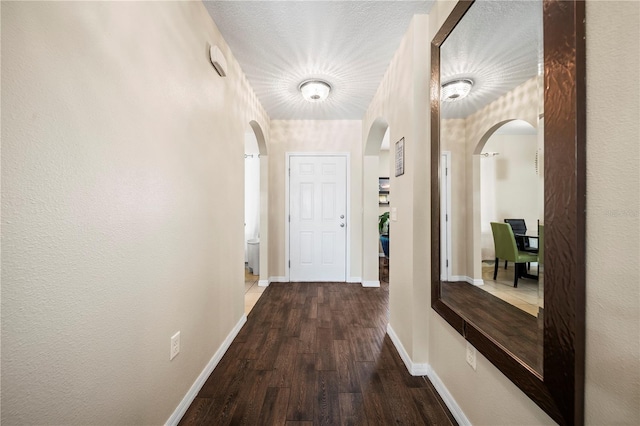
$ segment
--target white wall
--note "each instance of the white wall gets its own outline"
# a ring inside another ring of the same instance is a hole
[[[347,279],[356,279],[360,282],[361,272],[361,239],[362,167],[362,123],[356,120],[272,120],[271,125],[271,136],[269,148],[269,258],[270,279],[278,280],[286,276],[285,261],[285,192],[286,152],[307,152],[311,153],[326,152],[345,152],[350,154],[350,170],[351,214],[349,222],[349,235],[351,240],[350,261]]]
[[[638,264],[640,253],[640,202],[639,143],[640,90],[639,83],[640,57],[638,49],[628,49],[640,39],[640,2],[606,2],[589,0],[586,4],[587,75],[587,213],[586,330],[586,423],[592,425],[615,424],[640,425],[640,342],[639,335],[640,313],[640,270]],[[430,317],[430,364],[472,424],[552,424],[552,420],[482,356],[478,355],[478,370],[472,370],[465,362],[465,340],[432,310]],[[441,1],[433,8],[440,24],[454,3]]]
[[[586,3],[587,79],[587,166],[586,349],[586,420],[588,424],[640,424],[640,300],[640,183],[640,50],[628,46],[637,46],[640,38],[640,2],[602,2],[593,0]]]
[[[236,324],[243,318],[243,137],[250,120],[257,120],[267,135],[270,122],[201,2],[2,2],[2,424],[163,424]],[[219,45],[229,64],[227,78],[218,77],[206,56],[210,42]],[[170,335],[181,330],[181,353],[169,362]]]

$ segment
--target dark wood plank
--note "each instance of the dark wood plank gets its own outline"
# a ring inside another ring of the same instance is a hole
[[[248,425],[253,425],[258,424],[261,417],[261,410],[267,393],[269,380],[268,377],[269,371],[255,370],[248,374],[247,379],[248,389],[248,393],[239,398],[231,420],[229,424]]]
[[[270,386],[279,387],[291,387],[291,384],[294,371],[292,367],[292,362],[296,359],[298,344],[298,340],[293,337],[289,337],[284,340],[280,346],[280,350],[274,363],[273,369],[270,373]]]
[[[290,396],[290,388],[268,388],[263,403],[258,424],[267,426],[283,424],[285,423],[288,404]]]
[[[351,393],[360,392],[360,383],[358,377],[358,370],[349,344],[350,343],[344,340],[334,340],[334,345],[336,364],[339,380],[339,392]]]
[[[298,351],[300,353],[315,353],[316,347],[316,335],[317,329],[315,320],[307,320],[302,323],[301,328],[299,340]]]
[[[366,426],[368,423],[365,414],[363,396],[359,393],[340,393],[339,396],[340,418],[340,424],[346,426]]]
[[[336,370],[336,364],[334,342],[331,329],[319,327],[316,332],[316,351],[317,355],[316,360],[316,370]]]
[[[336,371],[320,371],[317,373],[316,392],[316,401],[314,411],[314,424],[321,425],[336,425],[340,423],[340,417],[338,393],[338,379]]]
[[[364,409],[365,415],[369,425],[384,426],[396,424],[391,408],[388,403],[386,397],[383,393],[371,392],[363,393]]]
[[[196,397],[187,410],[183,416],[180,422],[181,425],[199,425],[199,420],[205,416],[209,410],[211,406],[211,398],[204,398]]]
[[[283,341],[281,337],[282,329],[278,328],[273,328],[268,331],[261,350],[261,354],[256,361],[255,368],[259,370],[273,370],[276,359],[281,345]]]
[[[306,420],[313,421],[316,385],[317,373],[315,369],[315,354],[302,353],[304,354],[298,354],[294,369],[294,375],[292,381],[291,392],[288,407],[287,416],[287,420],[297,420],[295,421]]]
[[[414,403],[423,422],[430,425],[451,424],[455,423],[454,418],[446,408],[444,403],[431,384],[428,383],[429,387],[425,388],[419,388],[409,389]]]

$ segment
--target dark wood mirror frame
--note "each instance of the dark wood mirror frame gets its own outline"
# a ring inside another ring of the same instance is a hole
[[[545,146],[544,163],[545,188],[544,201],[545,247],[545,267],[543,372],[542,377],[483,331],[482,325],[472,323],[461,313],[454,310],[441,299],[440,260],[440,47],[473,3],[472,1],[459,1],[431,43],[431,76],[430,91],[431,113],[431,216],[432,308],[551,417],[560,424],[584,424],[585,276],[586,136],[586,105],[584,1],[543,0],[544,68],[544,142]]]

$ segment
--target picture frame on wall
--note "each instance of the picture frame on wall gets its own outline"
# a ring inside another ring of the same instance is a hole
[[[395,175],[396,177],[400,176],[404,174],[404,137],[395,143]]]

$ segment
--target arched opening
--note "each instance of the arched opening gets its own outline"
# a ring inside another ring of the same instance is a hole
[[[539,145],[538,130],[525,120],[507,120],[497,124],[484,134],[474,151],[474,155],[479,161],[480,178],[478,199],[480,216],[480,256],[482,268],[483,289],[503,299],[509,303],[533,315],[538,315],[538,296],[539,288],[537,280],[519,281],[517,289],[513,287],[515,265],[499,265],[496,279],[493,278],[495,267],[494,239],[490,223],[515,220],[525,225],[524,232],[533,237],[523,237],[518,242],[524,245],[526,240],[526,250],[535,250],[538,246],[537,236],[541,209],[540,203],[541,179],[537,162]],[[531,262],[528,266],[527,275],[538,276],[538,262]],[[514,234],[518,232],[514,227]]]
[[[377,118],[372,124],[365,144],[363,164],[363,258],[363,275],[362,282],[363,286],[379,287],[381,279],[388,281],[389,273],[389,266],[388,259],[383,254],[381,259],[381,250],[379,226],[380,215],[390,210],[392,195],[390,188],[381,188],[381,178],[387,178],[387,182],[391,183],[391,159],[389,147],[390,131],[387,121],[382,118]]]
[[[263,290],[268,284],[268,253],[267,249],[268,239],[268,168],[266,142],[260,125],[255,121],[251,121],[244,137],[245,149],[245,230],[244,234],[245,256],[245,311],[247,315],[259,298]]]

